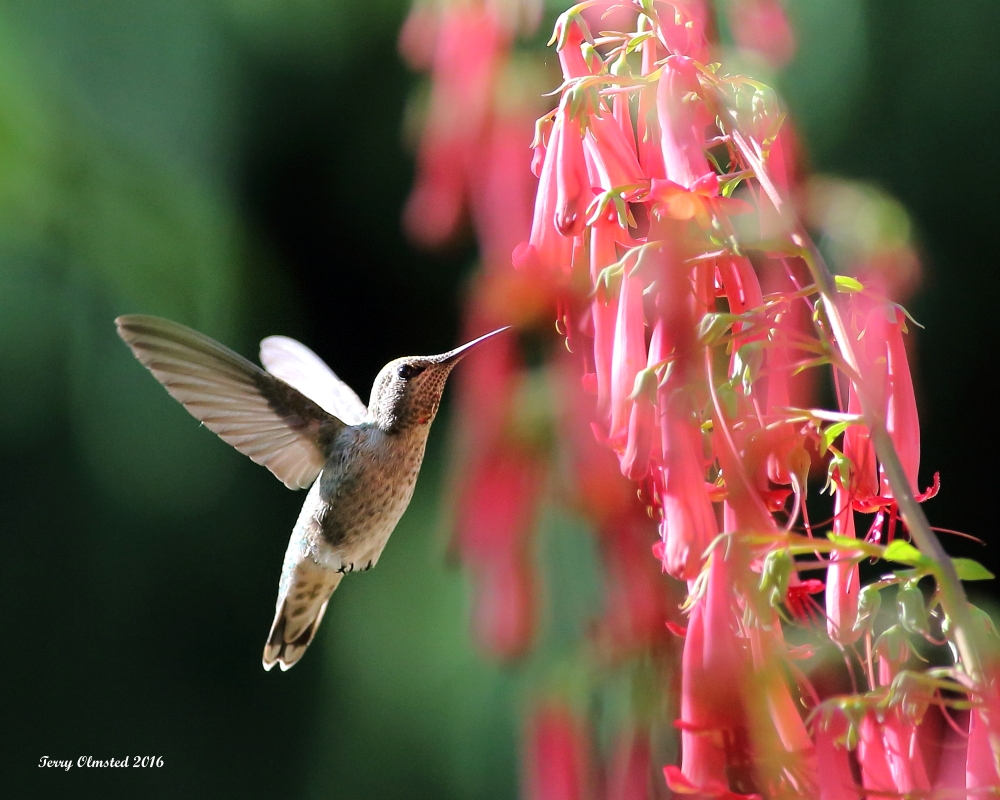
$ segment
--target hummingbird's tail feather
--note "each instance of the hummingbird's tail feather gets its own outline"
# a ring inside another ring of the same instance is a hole
[[[310,585],[305,581],[294,582],[285,596],[280,599],[264,651],[262,661],[264,669],[269,671],[277,664],[285,672],[301,658],[312,641],[325,613],[330,597],[344,576],[340,573],[324,571],[324,580]]]

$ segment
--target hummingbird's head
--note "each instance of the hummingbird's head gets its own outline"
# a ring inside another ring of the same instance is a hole
[[[505,327],[487,334],[444,354],[429,356],[412,356],[395,359],[384,366],[374,382],[369,407],[369,415],[382,429],[394,433],[420,426],[428,426],[433,420],[437,412],[448,376],[457,363],[474,347],[491,337],[509,329]]]

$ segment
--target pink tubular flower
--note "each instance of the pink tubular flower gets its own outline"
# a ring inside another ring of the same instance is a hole
[[[554,272],[568,272],[573,262],[573,239],[562,235],[556,227],[556,215],[560,209],[559,180],[561,143],[563,138],[563,129],[566,123],[562,116],[557,116],[553,125],[538,181],[538,193],[535,199],[535,209],[531,224],[531,237],[514,248],[513,259],[515,267],[543,275]]]
[[[772,782],[776,781],[783,770],[788,772],[788,783],[802,792],[815,786],[817,782],[813,744],[789,687],[783,668],[787,662],[788,651],[776,613],[772,612],[770,625],[753,627],[747,630],[755,674],[755,700],[752,704],[758,716],[750,731],[757,769]],[[790,771],[788,765],[795,765]]]
[[[581,17],[562,14],[557,21],[553,34],[557,42],[557,52],[564,79],[578,78],[593,74],[600,70],[600,61],[590,61],[585,57],[582,49],[586,39],[583,27],[585,23]]]
[[[700,97],[701,88],[697,76],[697,67],[691,59],[681,56],[670,56],[664,65],[657,94],[657,107],[660,123],[660,139],[667,180],[691,190],[698,181],[713,173],[705,155],[705,129],[711,119]]]
[[[705,472],[702,462],[701,433],[694,423],[681,396],[669,402],[665,390],[661,390],[661,406],[665,406],[661,419],[662,428],[663,466],[654,476],[654,484],[662,515],[660,526],[661,542],[656,551],[666,572],[679,579],[690,580],[696,577],[700,571],[705,550],[718,533],[716,518],[705,482]]]
[[[523,655],[530,645],[535,631],[537,602],[533,567],[526,552],[514,542],[514,546],[498,549],[474,571],[474,588],[472,626],[476,640],[482,651],[497,659],[508,660]]]
[[[542,165],[529,240],[515,248],[513,258],[515,267],[539,270],[545,273],[559,272],[568,273],[572,264],[574,242],[573,236],[583,230],[586,210],[594,194],[590,188],[583,146],[583,136],[579,122],[569,115],[568,104],[564,99],[556,113]]]
[[[590,748],[589,737],[582,721],[575,717],[568,708],[560,704],[547,703],[534,711],[526,739],[526,770],[523,795],[527,800],[588,800],[591,796],[591,783],[588,753]]]
[[[819,778],[818,782],[819,800],[861,800],[861,795],[853,774],[850,761],[850,754],[845,744],[848,724],[842,713],[836,713],[816,724],[815,737],[816,771]]]
[[[858,747],[858,760],[861,766],[863,787],[867,790],[894,795],[896,791],[895,781],[889,767],[884,743],[881,733],[881,727],[874,712],[868,711],[861,723]]]
[[[689,270],[677,256],[672,246],[664,245],[648,252],[650,277],[657,280],[659,288],[656,305],[659,317],[652,342],[664,355],[669,351],[673,357],[668,378],[659,382],[657,393],[660,434],[661,463],[654,468],[652,479],[657,502],[661,511],[660,531],[662,540],[656,551],[666,572],[680,579],[691,580],[700,572],[704,552],[718,532],[715,514],[706,484],[706,468],[701,429],[691,401],[690,384],[701,349],[693,335],[692,294]],[[655,225],[652,229],[657,236],[667,236],[679,226],[670,222]]]
[[[742,315],[760,307],[764,301],[757,277],[749,260],[745,258],[731,257],[724,257],[717,260],[717,267],[725,289],[725,293],[731,313]],[[733,336],[731,365],[738,354],[740,348],[751,342],[764,340],[767,335],[767,330],[759,330],[753,334],[751,324],[742,322],[733,325]]]
[[[913,386],[903,339],[903,312],[894,304],[884,302],[875,305],[867,314],[861,340],[855,349],[862,377],[892,439],[911,487],[916,491],[920,456],[919,425]],[[854,425],[845,432],[845,455],[855,464],[850,484],[857,510],[871,511],[893,497],[886,477],[875,472],[875,452],[866,426]],[[862,411],[856,387],[851,385],[848,412],[856,415]]]
[[[461,220],[464,201],[464,166],[460,160],[462,146],[454,141],[438,140],[428,136],[422,144],[418,155],[417,182],[406,204],[404,211],[404,226],[412,239],[425,246],[432,247],[439,246],[448,240],[457,230]]]
[[[718,548],[711,559],[704,593],[693,605],[684,642],[682,665],[681,718],[680,722],[682,761],[681,769],[665,772],[668,782],[673,790],[725,798],[730,789],[727,773],[727,759],[743,760],[738,752],[747,721],[745,715],[745,696],[749,662],[743,642],[734,631],[735,621],[732,612],[732,578],[730,572],[733,568],[724,558],[724,548]]]
[[[918,473],[920,458],[920,430],[914,391],[903,336],[904,316],[899,307],[895,305],[874,310],[873,314],[880,311],[886,320],[885,358],[887,382],[885,399],[886,407],[885,424],[899,454],[908,482],[914,491],[918,491]],[[886,497],[892,497],[887,478],[882,474],[882,494]],[[880,319],[877,329],[882,327]]]
[[[628,434],[628,426],[633,402],[632,397],[636,376],[647,364],[643,302],[643,283],[626,261],[622,272],[612,356],[610,394],[610,405],[611,417],[608,441],[617,452],[624,449]]]
[[[849,488],[855,508],[862,511],[871,510],[873,498],[877,498],[879,483],[874,447],[868,428],[862,424],[853,424],[844,432],[844,455],[851,465]],[[849,387],[848,414],[861,415],[862,407],[853,381]]]
[[[611,113],[606,112],[590,117],[588,131],[584,142],[591,184],[604,190],[610,190],[618,187],[638,184],[644,179],[631,138],[631,132],[627,136]]]
[[[646,368],[637,384],[632,396],[633,403],[629,420],[627,441],[621,459],[621,468],[623,475],[633,480],[642,480],[649,472],[651,459],[655,456],[658,461],[661,450],[656,434],[657,368],[668,356],[663,322],[661,319],[655,326],[650,343]]]
[[[885,711],[880,720],[873,719],[870,724],[875,730],[868,730],[869,745],[873,736],[880,735],[882,747],[881,754],[891,779],[891,787],[900,793],[919,792],[931,789],[918,736],[918,722],[922,712],[914,716],[904,710],[901,704],[893,704]],[[889,686],[908,660],[910,648],[901,632],[895,633],[889,631],[881,638],[876,650],[879,661],[879,683],[883,686]],[[877,788],[884,788],[886,777],[880,757],[876,756],[877,771],[872,772],[872,780],[880,784]]]
[[[603,218],[596,221],[590,231],[590,253],[591,279],[596,287],[595,298],[590,307],[592,317],[594,364],[597,399],[597,417],[607,426],[611,409],[611,389],[613,372],[615,329],[618,312],[619,295],[609,291],[599,280],[602,270],[617,261],[616,235],[617,227],[615,222]]]
[[[660,126],[657,107],[657,86],[647,86],[639,93],[638,112],[636,121],[637,149],[639,160],[645,175],[650,178],[666,178],[663,154],[660,141]],[[655,39],[649,38],[642,45],[642,74],[651,74],[656,68],[657,61],[661,56]]]
[[[1000,784],[1000,776],[997,771],[995,756],[990,743],[989,726],[981,709],[973,709],[970,716],[965,776],[967,789],[974,790],[992,789]],[[987,712],[996,715],[1000,709],[991,707]]]
[[[858,615],[858,601],[860,589],[859,568],[857,563],[851,561],[852,554],[836,551],[831,557],[827,573],[826,593],[825,597],[828,634],[833,641],[847,647],[859,638],[862,631],[855,628]],[[846,490],[838,486],[835,497],[833,532],[840,536],[856,538],[853,510]]]
[[[583,135],[579,122],[570,117],[568,103],[564,101],[557,112],[553,135],[559,155],[556,168],[556,198],[554,222],[557,231],[564,236],[579,236],[585,227],[585,212],[593,196],[584,154]]]

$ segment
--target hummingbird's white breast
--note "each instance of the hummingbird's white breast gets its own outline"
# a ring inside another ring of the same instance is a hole
[[[425,450],[428,426],[388,434],[372,423],[343,429],[324,469],[310,489],[292,534],[286,556],[286,570],[306,557],[324,568],[348,572],[364,570],[374,566],[411,499]]]

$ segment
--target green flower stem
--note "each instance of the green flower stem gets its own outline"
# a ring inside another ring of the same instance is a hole
[[[873,402],[866,383],[862,380],[856,386],[864,417],[901,515],[919,549],[939,565],[937,577],[942,609],[953,625],[952,635],[966,673],[980,692],[992,691],[982,667],[978,637],[968,606],[968,601],[954,564],[934,533],[907,479],[894,444],[879,410]],[[819,252],[806,233],[801,228],[793,238],[810,270],[823,300],[823,306],[838,348],[845,362],[855,373],[860,374],[851,339],[839,311],[835,281]],[[999,742],[993,742],[996,755]]]

